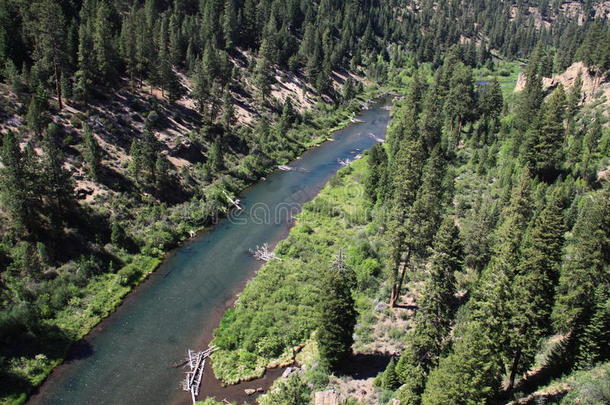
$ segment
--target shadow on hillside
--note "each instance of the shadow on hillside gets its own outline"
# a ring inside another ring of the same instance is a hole
[[[393,356],[385,353],[376,353],[364,354],[355,354],[348,359],[342,368],[341,372],[345,375],[357,380],[363,380],[377,376],[380,372],[384,371]]]

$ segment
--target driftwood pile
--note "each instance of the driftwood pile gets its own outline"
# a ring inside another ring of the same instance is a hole
[[[182,389],[185,391],[190,392],[193,404],[196,404],[196,399],[199,394],[206,360],[217,348],[214,346],[203,351],[197,352],[188,349],[188,357],[185,362],[185,366],[188,366],[190,370],[185,373],[185,377],[181,384]]]
[[[253,255],[256,260],[267,262],[271,260],[281,260],[275,253],[270,250],[267,243],[266,243],[261,246],[256,246],[256,249],[249,249],[249,252]]]

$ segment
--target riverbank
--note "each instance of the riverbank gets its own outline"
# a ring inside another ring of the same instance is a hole
[[[138,256],[124,255],[126,266],[115,273],[109,273],[94,277],[81,294],[82,298],[73,301],[51,322],[70,338],[68,344],[60,342],[51,350],[46,351],[55,353],[53,359],[37,357],[31,360],[27,359],[14,365],[30,383],[30,390],[41,384],[53,368],[62,363],[65,358],[70,355],[68,349],[74,342],[78,342],[84,337],[103,319],[113,312],[124,300],[129,293],[153,272],[161,261],[168,255],[162,254],[152,256],[142,255]],[[332,117],[322,118],[327,124],[334,123],[333,131],[339,126],[348,126],[354,110],[354,104],[335,110]],[[382,89],[372,89],[358,98],[358,108],[372,97],[378,96]],[[183,224],[177,224],[175,228],[181,234],[176,237],[172,246],[184,241],[187,233],[186,229],[193,230]],[[331,129],[318,132],[317,141],[310,146],[322,144],[332,134]],[[22,394],[3,399],[2,403],[22,403],[26,398],[26,394]],[[242,180],[239,185],[241,190],[246,189],[252,185]],[[275,170],[275,165],[269,167],[269,172]]]
[[[228,309],[214,333],[212,344],[222,347],[212,355],[213,377],[208,373],[202,388],[201,398],[214,399],[220,403],[225,401],[251,404],[262,395],[263,403],[273,403],[273,399],[264,397],[276,387],[281,386],[287,379],[281,376],[284,368],[276,365],[296,362],[294,370],[307,381],[311,392],[327,387],[329,377],[325,371],[318,368],[317,348],[311,334],[315,331],[315,309],[317,305],[319,278],[339,251],[344,253],[348,264],[357,274],[356,300],[359,317],[355,346],[365,350],[374,332],[369,318],[374,314],[375,298],[384,287],[381,277],[386,254],[380,244],[378,224],[371,223],[368,202],[366,198],[365,183],[367,172],[367,154],[364,158],[353,162],[339,171],[310,203],[305,204],[288,236],[277,245],[274,251],[280,259],[265,263],[250,280],[240,294],[235,306]],[[375,371],[382,371],[391,356],[380,353],[370,353],[366,350],[358,354],[366,362],[376,361],[382,365],[367,371],[373,376],[358,376],[357,380],[375,377]],[[262,388],[262,393],[245,394],[245,390]],[[362,374],[360,370],[353,375]]]
[[[213,356],[214,375],[225,384],[232,384],[262,376],[268,368],[277,364],[290,362],[295,353],[294,348],[305,343],[315,328],[315,309],[318,298],[317,281],[338,251],[346,252],[348,263],[356,271],[359,289],[363,291],[377,288],[376,276],[381,272],[382,265],[376,249],[371,245],[368,236],[375,231],[368,228],[368,215],[363,182],[365,174],[366,163],[364,158],[339,171],[312,202],[305,204],[287,238],[279,243],[274,251],[281,260],[273,260],[262,266],[240,294],[236,306],[227,311],[215,332],[212,343],[220,348]]]

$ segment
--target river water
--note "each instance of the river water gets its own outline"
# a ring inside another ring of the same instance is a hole
[[[278,171],[240,195],[243,210],[222,220],[211,230],[177,248],[145,282],[129,295],[117,311],[98,325],[72,352],[64,364],[58,367],[30,400],[30,404],[111,405],[123,404],[144,405],[190,403],[190,395],[178,389],[183,370],[169,366],[185,358],[187,349],[202,349],[208,345],[213,330],[226,309],[233,304],[236,295],[260,265],[247,251],[266,242],[271,246],[286,236],[292,223],[291,217],[302,204],[312,199],[341,166],[341,161],[350,160],[378,142],[374,138],[385,138],[389,114],[386,107],[389,99],[373,105],[356,117],[365,122],[353,124],[333,134],[333,140],[309,151],[289,165],[296,171]],[[206,398],[206,385],[211,379],[206,375],[199,398]],[[213,393],[219,387],[209,387]],[[213,371],[206,367],[207,375]]]

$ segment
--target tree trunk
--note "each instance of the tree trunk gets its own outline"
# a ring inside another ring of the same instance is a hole
[[[407,254],[406,253],[406,258],[399,264],[398,273],[398,279],[394,284],[392,288],[389,306],[391,307],[396,307],[396,302],[398,301],[404,280],[408,267],[408,263],[410,259],[411,253],[410,255],[410,248]]]
[[[58,98],[58,103],[59,111],[63,109],[62,97],[61,84],[61,73],[59,67],[57,63],[56,62],[54,67],[55,73],[56,91]]]
[[[509,378],[509,382],[507,387],[506,389],[509,393],[514,388],[514,384],[516,377],[519,364],[521,356],[521,350],[519,350],[514,355]]]

